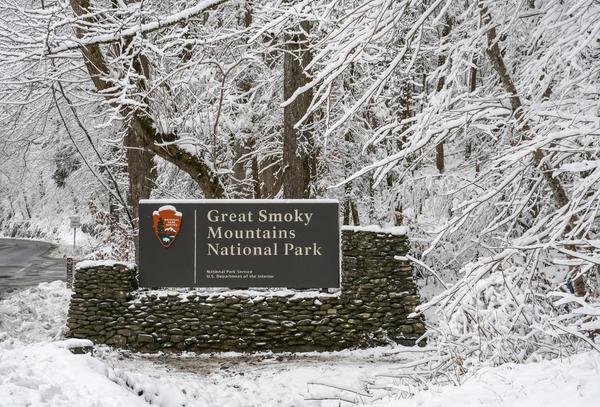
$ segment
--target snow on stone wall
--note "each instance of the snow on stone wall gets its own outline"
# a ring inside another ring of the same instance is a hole
[[[380,345],[391,341],[411,346],[425,330],[422,319],[407,317],[420,303],[409,262],[396,260],[394,256],[407,254],[408,248],[407,237],[373,231],[343,230],[342,235],[342,289],[339,295],[323,295],[313,298],[285,291],[280,295],[268,295],[256,296],[256,292],[228,294],[222,293],[202,293],[192,290],[187,293],[174,293],[137,290],[136,270],[129,265],[116,263],[88,265],[77,267],[68,318],[69,336],[142,351],[183,350],[202,352],[225,351],[298,351],[329,350]]]

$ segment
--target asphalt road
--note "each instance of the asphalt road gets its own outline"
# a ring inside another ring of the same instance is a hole
[[[42,282],[48,282],[58,280],[65,280],[66,276],[66,264],[64,259],[60,258],[54,258],[49,255],[56,246],[50,243],[36,241],[13,239],[0,239],[0,298],[4,292],[35,286]]]

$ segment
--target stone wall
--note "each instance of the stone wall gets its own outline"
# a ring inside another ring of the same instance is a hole
[[[138,290],[135,267],[114,263],[90,265],[81,264],[76,271],[68,319],[69,336],[144,351],[169,350],[184,350],[202,352],[225,351],[290,351],[335,350],[354,347],[365,347],[394,342],[410,345],[424,333],[423,320],[407,318],[419,302],[410,263],[395,260],[393,255],[403,255],[409,250],[406,237],[379,232],[342,230],[342,291],[336,294],[320,294],[316,297],[300,292],[263,293],[236,291],[209,294],[192,290],[185,292],[158,292]]]

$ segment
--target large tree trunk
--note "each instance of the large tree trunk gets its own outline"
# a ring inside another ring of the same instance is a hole
[[[243,129],[240,131],[231,135],[230,148],[233,153],[231,169],[231,195],[235,198],[251,198],[255,196],[257,191],[256,186],[256,181],[258,178],[258,163],[256,158],[255,145],[256,145],[254,137],[249,129]],[[246,104],[251,103],[249,96],[254,86],[253,76],[243,76],[236,81],[236,86],[240,95],[239,100],[239,104]],[[246,29],[251,26],[253,18],[253,1],[246,0],[244,4],[243,14],[240,22]],[[248,35],[243,35],[240,40],[244,42],[248,40]],[[248,177],[248,168],[252,171],[250,179]],[[260,197],[260,190],[258,194]]]
[[[152,191],[156,177],[156,171],[154,167],[153,154],[146,151],[143,147],[142,138],[134,132],[132,128],[129,128],[125,137],[124,144],[127,149],[126,153],[129,178],[129,203],[133,210],[134,221],[137,227],[137,221],[139,217],[139,201],[142,199],[148,199]]]
[[[154,166],[154,154],[144,148],[143,138],[143,134],[138,134],[133,127],[129,126],[124,140],[124,144],[128,151],[126,151],[129,179],[129,197],[137,229],[139,221],[139,200],[149,198],[156,180],[156,172]],[[145,91],[147,90],[147,82],[150,78],[150,66],[149,62],[145,56],[141,54],[134,58],[133,67],[140,78],[138,86]],[[136,243],[136,254],[137,252],[137,241]]]
[[[283,149],[283,194],[285,198],[307,198],[310,193],[310,156],[311,135],[309,130],[293,128],[296,124],[306,113],[313,97],[312,91],[306,91],[284,108]],[[286,52],[284,56],[284,100],[290,98],[297,89],[308,83],[309,79],[304,70],[311,60],[312,56],[308,46],[307,34],[310,29],[310,22],[302,21],[295,32],[289,32],[285,33]],[[310,119],[302,126],[310,125]]]

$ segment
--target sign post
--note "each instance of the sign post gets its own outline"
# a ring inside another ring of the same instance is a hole
[[[73,230],[74,234],[73,243],[73,252],[75,252],[76,244],[76,230],[81,226],[80,217],[78,216],[70,216],[70,226]]]
[[[307,289],[340,288],[340,244],[339,201],[332,200],[141,200],[140,204],[139,227],[139,287],[221,287],[226,288],[272,287]]]
[[[74,261],[73,257],[67,257],[66,262],[67,269],[66,278],[67,288],[72,288],[73,276]]]

